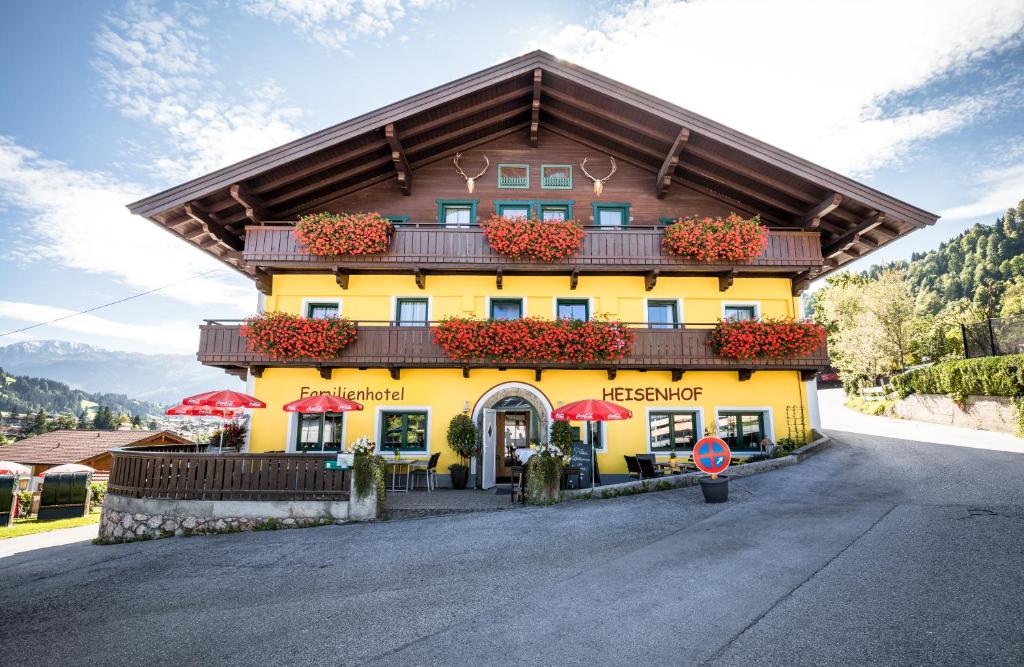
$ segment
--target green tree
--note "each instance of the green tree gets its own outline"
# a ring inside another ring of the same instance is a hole
[[[138,414],[134,414],[131,419],[131,423],[133,430],[142,430],[142,425],[141,418]]]

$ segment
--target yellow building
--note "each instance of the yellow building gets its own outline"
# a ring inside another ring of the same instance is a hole
[[[626,476],[625,455],[685,453],[706,431],[727,439],[737,455],[758,453],[762,440],[806,439],[818,423],[812,376],[828,364],[824,345],[806,353],[741,361],[718,354],[708,337],[719,320],[799,319],[799,295],[811,281],[918,227],[934,223],[936,216],[703,118],[537,51],[365,115],[130,205],[131,210],[158,223],[252,278],[260,291],[258,310],[308,318],[343,317],[356,323],[357,339],[331,358],[278,359],[250,350],[237,321],[203,324],[199,360],[247,379],[249,392],[267,402],[269,409],[253,411],[248,447],[251,452],[333,450],[361,436],[416,458],[438,454],[442,485],[448,465],[459,461],[445,442],[451,417],[469,413],[481,430],[483,451],[475,464],[477,480],[486,488],[508,474],[507,453],[514,447],[548,439],[553,408],[588,397],[609,400],[632,409],[633,419],[580,429],[580,438],[593,446],[604,482]],[[432,337],[437,322],[453,316],[483,319],[613,320],[627,323],[636,339],[622,357],[576,363],[455,358]],[[758,217],[768,229],[767,246],[752,261],[700,261],[663,250],[666,223],[688,216],[728,216]],[[396,225],[385,253],[317,256],[301,245],[293,233],[297,217],[315,212],[378,212]],[[577,220],[587,228],[579,248],[567,258],[549,261],[508,257],[488,243],[479,224],[493,216]],[[281,411],[283,403],[322,392],[361,402],[365,410],[342,414],[300,416]]]

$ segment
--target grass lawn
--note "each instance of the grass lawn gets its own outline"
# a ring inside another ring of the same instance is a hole
[[[98,523],[100,518],[100,509],[95,509],[86,517],[40,521],[34,517],[26,518],[16,518],[11,528],[0,528],[0,540],[10,538],[18,537],[60,529],[83,526]]]
[[[859,396],[849,396],[845,402],[845,406],[849,408],[870,416],[886,416],[891,415],[892,410],[895,400],[884,400],[868,401]]]

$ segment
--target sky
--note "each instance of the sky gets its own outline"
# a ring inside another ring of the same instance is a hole
[[[1024,3],[1020,0],[792,0],[695,0],[688,2],[470,2],[466,0],[195,0],[175,2],[37,0],[0,6],[0,334],[168,285],[166,289],[26,332],[0,335],[0,345],[35,339],[62,339],[125,351],[194,353],[202,318],[241,318],[256,311],[256,290],[249,281],[146,220],[128,214],[125,204],[311,132],[537,48],[647,91],[942,216],[937,225],[906,237],[852,265],[855,270],[929,249],[978,222],[989,223],[1024,196]]]

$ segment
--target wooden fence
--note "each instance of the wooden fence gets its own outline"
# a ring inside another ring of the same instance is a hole
[[[151,498],[196,500],[348,500],[350,492],[350,471],[325,469],[326,461],[335,458],[334,454],[283,453],[275,454],[232,454],[147,452],[119,449],[111,452],[113,458],[107,493],[137,498]]]

